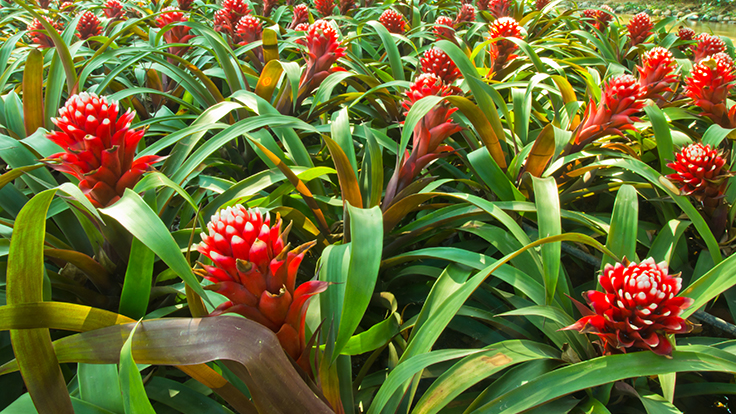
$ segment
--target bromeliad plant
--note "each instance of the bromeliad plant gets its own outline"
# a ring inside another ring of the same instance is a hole
[[[17,0],[0,8],[0,224],[0,409],[9,412],[133,412],[344,413],[699,412],[728,405],[729,379],[736,371],[734,286],[736,282],[732,131],[733,63],[726,39],[673,28],[676,19],[638,15],[624,26],[609,8],[563,9],[560,2],[483,1],[469,2],[300,2],[189,1],[141,3],[119,0],[39,5]]]

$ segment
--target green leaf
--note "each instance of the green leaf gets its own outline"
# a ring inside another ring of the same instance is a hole
[[[135,319],[139,319],[145,316],[148,306],[152,283],[153,269],[155,255],[149,248],[138,239],[134,238],[132,243],[121,296],[119,308],[119,313]]]
[[[358,355],[375,350],[385,345],[394,337],[399,334],[400,322],[398,313],[392,313],[388,318],[378,323],[367,330],[351,337],[340,352],[343,355]]]
[[[16,218],[8,256],[6,300],[8,305],[18,305],[43,301],[43,281],[44,269],[43,246],[46,227],[46,213],[57,190],[52,189],[43,191],[28,201]],[[11,341],[20,370],[29,393],[39,412],[70,413],[74,412],[60,367],[52,345],[49,329],[10,330]]]
[[[130,189],[126,189],[123,197],[112,206],[99,210],[105,214],[115,219],[133,235],[158,256],[189,286],[209,303],[208,299],[189,265],[169,231],[154,211],[142,200],[140,196]]]
[[[366,23],[376,31],[384,45],[391,69],[394,80],[405,80],[403,66],[401,62],[401,57],[397,46],[392,35],[380,21],[370,21]]]
[[[363,317],[371,298],[377,280],[381,259],[383,244],[383,227],[381,209],[377,207],[366,209],[352,206],[348,206],[350,221],[351,243],[350,258],[340,321],[339,328],[332,357],[333,362],[348,342]]]
[[[536,204],[539,230],[539,237],[542,238],[561,234],[561,228],[560,205],[556,181],[551,177],[543,179],[532,177]],[[551,303],[555,295],[560,268],[561,248],[561,242],[559,243],[549,243],[542,246],[541,251],[544,269],[544,278],[546,294],[545,298],[547,304]]]
[[[122,392],[123,405],[126,414],[156,414],[146,394],[141,375],[133,358],[132,351],[132,339],[138,326],[136,322],[130,333],[120,350],[120,369],[119,376],[120,388]]]
[[[121,391],[118,379],[118,372],[117,365],[113,364],[78,364],[77,375],[79,386],[79,395],[82,400],[105,409],[111,412],[119,414],[123,414],[124,410]]]
[[[617,194],[613,209],[611,220],[611,226],[607,237],[606,246],[609,249],[618,257],[624,257],[633,262],[637,262],[636,249],[636,240],[638,221],[638,196],[636,191],[632,186],[625,184],[620,187]],[[604,257],[601,264],[601,270],[607,265],[615,262],[609,257]]]
[[[675,160],[674,149],[670,127],[663,111],[657,105],[647,105],[644,109],[651,123],[656,141],[656,146],[660,161],[660,170],[662,174],[669,174],[675,172],[670,168],[666,164]]]
[[[155,376],[146,385],[146,391],[150,399],[166,405],[174,409],[183,414],[199,414],[203,413],[222,414],[227,414],[229,410],[224,409],[222,405],[210,398],[181,383],[159,376]]]
[[[26,60],[22,83],[23,91],[23,118],[27,134],[32,134],[38,129],[44,127],[43,82],[43,55],[38,49],[31,49]]]

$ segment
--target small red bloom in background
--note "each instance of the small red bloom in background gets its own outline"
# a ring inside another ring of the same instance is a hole
[[[682,41],[691,41],[695,39],[695,31],[690,28],[681,26],[677,33],[678,38]],[[691,45],[680,45],[679,48],[683,52],[691,49]]]
[[[46,34],[46,30],[40,21],[34,18],[30,25],[28,27],[28,32],[31,39],[40,49],[55,47],[50,37]],[[42,16],[59,34],[63,29],[63,24],[59,22],[53,22],[46,17]]]
[[[76,36],[82,40],[86,40],[93,36],[99,36],[102,32],[100,21],[95,14],[89,11],[85,11],[82,15],[78,23]]]
[[[715,148],[699,143],[695,143],[687,146],[677,153],[675,162],[669,163],[668,167],[674,169],[675,173],[667,175],[667,178],[674,182],[684,195],[692,196],[700,202],[723,197],[728,178],[733,175],[726,166],[724,160]]]
[[[309,23],[298,23],[294,28],[295,31],[307,31],[309,28]]]
[[[76,8],[74,4],[71,2],[67,1],[60,4],[59,10],[64,12],[67,13],[74,13]]]
[[[262,24],[259,18],[250,15],[246,15],[237,23],[235,37],[237,40],[239,45],[243,46],[262,39]],[[253,51],[257,59],[263,61],[263,48],[260,46]]]
[[[420,59],[421,69],[423,73],[431,73],[435,75],[448,85],[452,83],[457,79],[462,76],[461,73],[455,64],[444,51],[437,48],[431,48],[426,51]]]
[[[627,26],[631,41],[631,45],[635,46],[643,42],[652,34],[653,24],[649,15],[645,12],[641,12],[633,17],[629,22]]]
[[[514,52],[518,49],[517,45],[511,41],[506,39],[500,39],[491,45],[490,49],[490,53],[493,64],[493,73],[498,72],[509,62],[518,57]],[[523,39],[521,28],[516,20],[510,17],[503,17],[496,20],[490,25],[489,30],[490,39],[494,39],[502,37],[508,38],[513,37]]]
[[[296,276],[305,253],[315,244],[314,240],[291,250],[287,240],[291,224],[284,229],[280,217],[272,227],[269,216],[258,210],[244,208],[241,204],[218,211],[213,215],[207,226],[209,232],[201,234],[202,242],[196,247],[200,253],[212,260],[214,266],[202,265],[203,269],[196,269],[197,274],[214,283],[203,288],[222,294],[229,299],[214,310],[210,316],[215,316],[227,313],[236,313],[268,327],[276,334],[283,349],[307,372],[311,372],[309,361],[309,352],[306,352],[305,317],[309,298],[326,290],[328,283],[320,281],[308,281],[296,287]]]
[[[158,16],[155,21],[158,28],[162,29],[168,25],[180,22],[188,22],[188,16],[181,12],[175,11],[176,9],[172,7],[168,7],[162,10],[163,13]],[[185,44],[196,36],[188,34],[191,30],[189,27],[181,25],[172,27],[164,33],[164,39],[168,44],[181,43]],[[169,53],[179,56],[181,56],[188,50],[188,46],[174,46],[169,48]]]
[[[439,16],[435,22],[435,25],[432,30],[438,40],[444,39],[449,40],[454,42],[455,41],[454,37],[455,31],[453,27],[454,24],[452,19],[446,16]]]
[[[702,33],[694,39],[698,42],[690,47],[693,53],[693,58],[694,62],[698,62],[703,59],[716,54],[726,51],[726,44],[718,37],[706,33]]]
[[[459,28],[465,23],[470,23],[475,21],[476,15],[476,11],[475,7],[470,4],[463,4],[459,10],[455,20],[451,25],[455,29]]]
[[[592,290],[582,294],[592,311],[582,308],[589,313],[574,324],[562,329],[594,334],[600,338],[600,343],[604,355],[614,353],[624,353],[633,351],[650,350],[660,355],[672,356],[673,347],[665,334],[689,333],[693,326],[679,315],[694,302],[692,298],[675,296],[680,292],[682,285],[679,275],[669,275],[667,264],[663,262],[658,264],[651,257],[637,264],[624,259],[624,263],[607,264],[598,280],[604,292]]]
[[[598,11],[597,15],[597,19],[600,23],[602,27],[601,31],[606,28],[613,19],[614,11],[610,6],[606,5],[602,5]]]
[[[334,11],[335,5],[335,0],[315,0],[315,7],[320,14],[324,17],[327,17],[332,15]]]
[[[251,11],[245,3],[241,0],[224,0],[222,3],[222,9],[214,13],[214,30],[227,35],[232,39],[235,33],[236,26],[242,17],[251,13]]]
[[[597,106],[592,99],[586,109],[583,120],[576,130],[574,149],[578,150],[590,142],[605,135],[623,135],[623,130],[635,130],[633,123],[639,120],[634,115],[642,109],[644,105],[645,88],[631,75],[625,74],[613,78],[605,84],[601,95],[601,99]]]
[[[408,24],[404,18],[401,14],[392,9],[387,9],[380,15],[379,21],[387,28],[389,32],[399,34],[403,34],[407,28]]]
[[[347,15],[349,11],[357,7],[356,6],[355,0],[339,0],[338,8],[341,15],[345,16],[346,15]]]
[[[536,10],[541,10],[547,5],[550,3],[550,0],[536,0],[535,3]]]
[[[595,9],[588,9],[583,11],[583,16],[588,20],[587,23],[596,29],[600,31],[604,31],[612,20],[614,11],[607,5],[602,5],[601,10]]]
[[[391,205],[396,195],[409,185],[429,163],[451,152],[453,147],[441,145],[444,140],[453,134],[463,129],[451,119],[451,115],[458,109],[450,108],[446,102],[439,104],[429,111],[414,127],[411,153],[407,149],[400,163],[389,181],[383,203],[384,211]],[[442,79],[432,73],[423,73],[417,77],[406,94],[407,98],[402,104],[407,113],[416,102],[427,96],[446,96],[454,94],[455,89],[443,83]]]
[[[645,94],[642,99],[665,99],[660,95],[665,92],[672,92],[671,85],[677,81],[677,77],[675,73],[677,66],[676,62],[672,54],[668,50],[661,47],[655,47],[645,53],[642,57],[642,62],[641,66],[637,66],[640,76],[640,84],[645,90]]]
[[[193,0],[177,0],[178,7],[180,10],[189,11],[191,10],[193,4]]]
[[[130,128],[136,113],[130,110],[119,117],[119,106],[117,102],[93,94],[81,93],[71,97],[59,111],[59,117],[51,119],[59,130],[48,133],[47,138],[63,148],[65,152],[52,155],[47,159],[60,162],[51,167],[80,179],[79,188],[96,207],[105,207],[111,205],[122,196],[126,188],[133,188],[145,172],[151,169],[153,164],[162,161],[162,157],[152,155],[135,158],[136,146],[144,134],[143,130],[134,130]]]
[[[104,5],[103,9],[105,16],[109,19],[121,19],[124,15],[124,5],[117,0],[108,0]]]
[[[709,117],[712,121],[725,128],[733,128],[736,124],[736,105],[729,110],[726,106],[726,100],[730,91],[734,86],[735,77],[733,63],[730,57],[724,53],[718,53],[695,64],[694,64],[689,76],[685,78],[686,87],[684,93],[693,100],[694,104],[702,109],[702,115]]]
[[[487,0],[486,7],[489,13],[490,13],[497,18],[506,17],[510,15],[511,1],[509,0]]]
[[[298,24],[304,23],[308,23],[308,19],[309,15],[307,6],[303,4],[300,4],[293,7],[293,16],[292,21],[288,27],[290,29],[295,29]]]

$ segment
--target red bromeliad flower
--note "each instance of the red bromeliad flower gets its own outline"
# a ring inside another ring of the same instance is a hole
[[[661,47],[655,47],[644,54],[642,58],[642,66],[637,66],[640,76],[640,84],[646,90],[643,99],[649,98],[654,99],[665,99],[660,95],[665,92],[672,92],[670,85],[677,81],[677,77],[675,73],[677,66],[676,62],[672,54],[668,50]]]
[[[550,0],[536,0],[535,2],[535,6],[537,10],[541,10],[547,5],[550,3]]]
[[[606,28],[613,19],[614,11],[610,6],[606,5],[602,5],[600,10],[598,10],[597,19],[600,23],[602,27],[601,31]]]
[[[335,5],[334,0],[315,0],[315,6],[318,11],[322,16],[327,17],[332,15],[334,11]]]
[[[76,8],[75,7],[73,3],[69,1],[61,3],[61,4],[59,8],[60,11],[63,11],[67,13],[74,13]]]
[[[632,46],[635,46],[645,41],[652,33],[653,24],[649,15],[645,12],[641,12],[632,18],[627,26],[630,36]]]
[[[506,64],[518,56],[513,53],[519,48],[516,44],[509,40],[504,39],[500,39],[490,46],[490,53],[493,64],[493,72],[497,72],[503,68]],[[502,37],[513,37],[523,39],[521,28],[516,20],[510,17],[503,17],[494,21],[489,28],[490,39],[494,39]]]
[[[41,49],[54,47],[53,40],[46,34],[46,30],[39,20],[34,18],[34,19],[28,27],[28,32],[33,42]],[[60,22],[55,22],[50,20],[46,17],[42,16],[59,34],[63,29],[63,24]]]
[[[475,19],[476,11],[475,7],[470,4],[463,4],[459,10],[455,20],[451,26],[456,29],[460,27],[465,23],[472,23]]]
[[[96,207],[106,207],[117,201],[123,195],[125,188],[133,188],[145,171],[150,170],[152,165],[164,158],[155,155],[145,156],[134,159],[137,145],[144,134],[144,130],[133,130],[129,128],[136,113],[130,110],[118,118],[119,108],[118,103],[93,94],[82,93],[71,97],[59,111],[59,117],[51,119],[59,130],[48,133],[46,137],[63,148],[66,151],[50,156],[49,160],[60,161],[51,167],[80,179],[79,188]]]
[[[436,36],[438,40],[445,39],[452,41],[455,41],[454,37],[455,31],[453,27],[454,24],[452,19],[446,16],[439,16],[435,22],[435,26],[433,27],[433,31]]]
[[[429,111],[416,125],[413,132],[413,144],[411,153],[407,150],[402,158],[399,167],[395,171],[388,184],[383,204],[384,210],[388,208],[397,194],[411,183],[428,164],[452,151],[452,147],[445,145],[440,145],[444,140],[463,129],[449,118],[458,109],[449,107],[447,103],[441,103]],[[453,94],[453,88],[445,85],[439,77],[432,73],[425,73],[418,76],[407,93],[407,99],[402,104],[408,113],[414,103],[427,96],[447,96]]]
[[[691,41],[695,39],[695,31],[690,28],[681,26],[678,31],[677,36],[682,41]],[[683,52],[690,49],[692,47],[689,45],[680,45],[679,48]]]
[[[633,123],[639,120],[634,115],[643,108],[645,90],[632,75],[619,75],[608,82],[603,89],[600,101],[596,107],[592,99],[586,109],[583,121],[576,130],[574,149],[580,149],[588,143],[600,137],[613,134],[623,135],[622,130],[635,130]]]
[[[298,24],[304,23],[308,23],[308,8],[305,4],[300,4],[293,7],[293,18],[288,28],[291,29],[295,29]]]
[[[681,279],[675,275],[668,275],[668,265],[663,262],[658,264],[651,258],[637,264],[624,259],[624,263],[607,264],[598,280],[604,292],[592,290],[583,294],[586,301],[592,308],[592,312],[580,306],[588,314],[574,324],[563,329],[595,334],[600,338],[604,354],[617,353],[625,353],[629,351],[650,350],[660,355],[671,356],[673,347],[665,334],[689,333],[693,326],[679,315],[694,302],[692,298],[676,296],[682,288]]]
[[[284,350],[307,371],[311,372],[309,365],[309,354],[306,350],[305,317],[309,298],[327,289],[328,282],[310,281],[296,287],[296,276],[305,253],[316,243],[312,241],[290,250],[287,239],[291,225],[282,230],[282,220],[277,215],[277,222],[271,227],[269,216],[257,210],[246,209],[240,204],[215,213],[208,224],[208,234],[201,233],[202,241],[197,247],[200,253],[212,260],[214,266],[202,265],[203,269],[197,269],[197,274],[214,283],[203,288],[225,295],[229,300],[217,307],[210,316],[215,316],[225,313],[236,313],[268,327],[276,334]]]
[[[85,11],[82,15],[78,23],[76,36],[82,40],[86,40],[93,36],[97,36],[101,34],[102,30],[100,22],[96,15],[89,11]]]
[[[239,45],[243,46],[262,39],[262,25],[260,20],[256,17],[250,15],[246,15],[237,23],[235,37],[238,41]],[[257,59],[263,61],[263,48],[260,46],[253,50],[253,51]]]
[[[588,24],[593,27],[599,31],[603,31],[607,28],[613,17],[612,15],[613,11],[609,6],[605,5],[600,10],[596,9],[588,9],[583,11],[583,16],[588,20]]]
[[[389,32],[399,34],[403,34],[405,31],[408,24],[402,15],[392,9],[386,9],[382,14],[378,20],[387,28]]]
[[[124,13],[124,5],[117,0],[108,0],[104,5],[103,9],[105,16],[109,19],[119,19],[123,17]]]
[[[431,48],[425,52],[422,58],[420,58],[421,69],[423,73],[431,73],[441,79],[444,83],[448,85],[452,83],[462,75],[455,64],[444,51],[437,48]]]
[[[172,7],[168,7],[162,10],[163,13],[158,16],[155,21],[158,28],[162,29],[169,25],[180,22],[187,22],[188,18],[184,13],[176,11],[176,9]],[[187,43],[195,36],[189,34],[191,28],[181,25],[172,27],[164,33],[164,39],[168,44],[181,43]],[[188,50],[188,46],[174,46],[169,48],[169,53],[179,56],[181,56]]]
[[[717,53],[726,52],[726,44],[718,37],[706,33],[702,33],[694,39],[698,42],[690,47],[693,53],[693,59],[696,63],[705,58],[713,55]]]
[[[683,194],[691,196],[702,202],[708,199],[717,199],[723,196],[728,179],[732,174],[725,165],[725,160],[721,157],[716,149],[700,143],[695,143],[689,145],[676,154],[676,161],[666,165],[676,171],[666,177],[676,183]]]
[[[709,117],[712,121],[725,128],[733,128],[736,124],[736,105],[729,111],[725,104],[730,91],[734,86],[734,81],[736,77],[732,60],[725,53],[718,53],[709,58],[704,59],[694,65],[689,76],[685,79],[686,87],[684,93],[693,100],[694,104],[703,110],[702,115]]]
[[[494,17],[498,18],[505,17],[510,15],[511,0],[488,0],[486,4],[487,9]]]
[[[344,16],[348,14],[349,11],[357,7],[356,6],[355,0],[339,0],[338,9],[339,7],[340,14]]]
[[[222,4],[223,8],[214,13],[214,30],[228,35],[232,38],[235,32],[236,26],[242,17],[251,13],[251,11],[245,3],[241,0],[224,0]]]
[[[191,9],[193,2],[193,0],[177,0],[178,5],[180,10],[188,11]]]
[[[306,23],[301,23],[297,24],[294,28],[295,31],[306,31],[308,30],[310,25],[309,24],[309,23],[304,22]]]

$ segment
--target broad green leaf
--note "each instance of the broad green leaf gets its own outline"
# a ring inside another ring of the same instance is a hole
[[[660,161],[660,171],[664,174],[669,174],[674,172],[671,168],[667,167],[667,163],[675,161],[674,153],[674,149],[670,127],[663,111],[657,105],[647,105],[644,109],[651,123],[656,141],[656,146]]]
[[[148,306],[152,283],[153,270],[155,255],[145,244],[138,239],[134,238],[131,245],[130,254],[124,280],[122,293],[120,298],[119,313],[130,317],[139,319],[145,316]]]
[[[337,173],[341,189],[341,194],[344,201],[353,206],[358,207],[363,207],[362,197],[356,175],[349,158],[338,144],[328,136],[324,135],[323,138],[333,159]]]
[[[351,337],[340,352],[343,355],[357,355],[376,350],[385,345],[394,337],[399,334],[399,315],[393,312],[388,318],[376,324],[367,330]]]
[[[121,391],[118,380],[118,370],[116,364],[78,364],[77,377],[79,384],[79,395],[81,399],[89,403],[100,407],[117,414],[123,414],[124,410]]]
[[[561,230],[560,204],[556,181],[551,177],[543,179],[532,177],[536,204],[540,238],[559,235]],[[546,295],[545,300],[547,304],[551,303],[555,295],[560,268],[561,247],[561,243],[549,243],[541,246],[541,252],[544,269],[544,278]]]
[[[136,323],[121,348],[120,353],[120,366],[119,379],[123,402],[124,410],[126,414],[156,414],[146,394],[141,375],[132,356],[132,339],[139,324]]]
[[[378,34],[384,46],[392,73],[394,80],[405,80],[403,67],[398,48],[393,37],[383,24],[378,21],[368,21],[367,25],[371,26]]]
[[[23,118],[27,134],[32,134],[38,129],[44,127],[44,122],[43,85],[43,55],[38,49],[31,49],[26,59],[22,82],[23,88]]]
[[[625,184],[620,187],[617,194],[613,209],[611,220],[611,225],[606,242],[606,247],[612,251],[617,257],[624,257],[633,262],[638,261],[636,253],[636,242],[638,219],[638,196],[636,191],[632,186]],[[612,264],[613,260],[609,257],[604,257],[601,264],[601,271],[608,264]]]
[[[126,189],[123,197],[112,206],[99,210],[117,221],[154,253],[158,256],[188,285],[198,294],[209,302],[202,288],[193,273],[191,267],[182,254],[178,246],[166,227],[154,211],[132,190]]]
[[[8,305],[19,305],[43,301],[43,279],[44,269],[43,246],[46,223],[46,213],[56,192],[53,188],[40,193],[27,202],[16,219],[8,257],[6,299]],[[69,413],[74,412],[60,367],[53,348],[48,328],[11,330],[10,337],[21,374],[35,406],[40,412]]]

